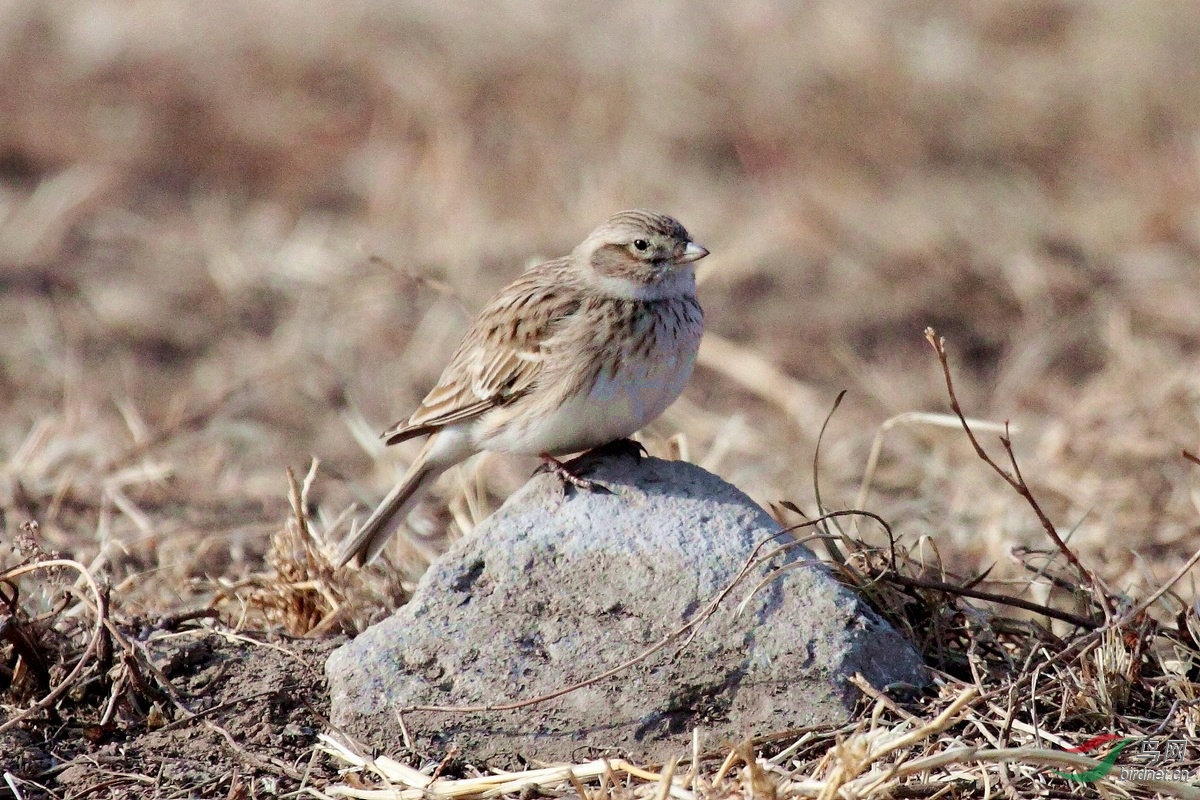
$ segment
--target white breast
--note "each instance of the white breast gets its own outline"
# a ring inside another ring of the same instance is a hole
[[[546,453],[557,456],[587,450],[631,435],[658,416],[679,397],[693,370],[701,334],[701,323],[697,317],[694,325],[684,325],[673,340],[662,332],[654,355],[647,359],[625,357],[614,374],[604,370],[589,391],[574,393],[555,406],[538,408],[534,403],[526,405],[521,416],[515,416],[501,426],[478,431],[481,446],[487,449],[535,455]]]
[[[691,374],[695,363],[695,351],[625,365],[614,377],[602,376],[587,395],[575,395],[540,423],[529,438],[537,442],[527,452],[547,452],[553,455],[563,455],[588,449],[629,436],[657,417],[678,398]]]

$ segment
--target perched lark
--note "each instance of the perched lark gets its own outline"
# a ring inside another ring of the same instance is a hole
[[[423,435],[429,439],[406,473],[359,530],[352,533],[337,556],[338,567],[354,560],[360,565],[373,561],[421,494],[444,470],[483,450],[541,456],[568,480],[575,480],[555,458],[626,438],[658,416],[678,397],[692,372],[703,328],[702,310],[695,296],[694,263],[708,254],[674,218],[650,210],[621,211],[594,230],[570,255],[533,266],[491,300],[475,320],[436,385],[411,416],[382,434],[390,445]]]

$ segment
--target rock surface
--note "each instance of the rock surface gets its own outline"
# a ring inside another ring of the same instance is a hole
[[[417,751],[438,757],[455,743],[464,759],[504,767],[528,761],[577,761],[609,754],[656,760],[689,753],[692,729],[699,728],[704,748],[781,729],[844,720],[858,691],[844,681],[858,671],[877,688],[890,683],[926,683],[921,660],[909,644],[818,564],[808,550],[796,545],[753,570],[700,626],[696,637],[681,650],[685,636],[611,678],[518,710],[461,713],[403,710],[416,705],[489,705],[537,697],[591,678],[640,654],[699,613],[732,580],[758,544],[780,528],[764,511],[731,485],[691,464],[613,455],[578,467],[614,493],[580,492],[552,475],[539,475],[428,570],[410,603],[333,653],[327,664],[334,724],[391,754],[404,749],[398,711]]]

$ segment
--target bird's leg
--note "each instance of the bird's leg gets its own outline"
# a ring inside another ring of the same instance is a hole
[[[608,493],[608,489],[597,482],[589,480],[578,475],[572,469],[550,454],[544,453],[539,456],[544,462],[537,472],[545,471],[553,473],[565,483],[584,491]]]

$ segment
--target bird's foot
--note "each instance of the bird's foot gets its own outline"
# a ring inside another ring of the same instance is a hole
[[[579,490],[606,494],[611,492],[606,487],[599,483],[582,477],[574,470],[556,458],[548,454],[541,454],[543,463],[534,474],[545,472],[553,473],[567,485],[573,486]]]

